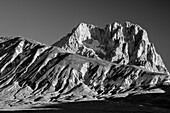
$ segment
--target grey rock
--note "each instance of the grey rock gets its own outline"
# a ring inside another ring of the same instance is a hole
[[[108,98],[125,97],[129,95],[143,94],[148,93],[164,93],[166,92],[158,88],[161,86],[166,86],[169,82],[169,75],[166,73],[154,72],[135,65],[130,65],[118,64],[96,58],[90,58],[75,54],[61,51],[61,49],[56,47],[50,46],[33,41],[30,41],[20,37],[13,37],[15,38],[10,38],[0,43],[0,109],[26,109],[37,106],[47,105],[55,103],[96,100],[99,100]]]
[[[115,22],[116,23],[105,25],[107,26],[103,29],[102,29],[96,26],[90,24],[82,23],[72,30],[72,32],[67,35],[57,42],[52,45],[58,47],[59,47],[63,49],[63,50],[71,53],[75,53],[81,55],[91,58],[96,58],[106,60],[114,63],[126,65],[132,65],[139,66],[143,68],[147,69],[153,72],[169,73],[163,62],[160,55],[157,53],[153,43],[150,42],[146,31],[138,25],[127,22],[123,25],[120,24]]]

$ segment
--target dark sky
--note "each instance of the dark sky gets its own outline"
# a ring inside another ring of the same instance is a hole
[[[169,48],[170,50],[170,36],[169,38],[170,30],[170,4],[169,0],[0,0],[0,36],[21,36],[39,41],[48,44],[52,44],[64,36],[69,32],[76,26],[81,22],[90,23],[104,28],[105,24],[116,22],[123,23],[127,21],[138,24],[142,27],[148,31],[150,41],[154,43],[156,47],[157,51],[162,57],[168,69],[170,69],[170,61],[169,57],[170,53]]]

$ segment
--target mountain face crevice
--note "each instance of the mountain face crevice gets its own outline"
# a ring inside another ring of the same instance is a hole
[[[136,95],[150,93],[164,93],[166,92],[160,88],[163,86],[167,87],[170,83],[170,76],[160,56],[156,52],[154,45],[149,42],[146,31],[137,25],[127,23],[123,26],[117,23],[105,26],[105,29],[101,29],[93,25],[83,23],[78,26],[69,34],[58,42],[51,46],[34,41],[22,38],[23,37],[0,37],[0,109],[23,109],[35,107],[35,106],[48,105],[55,103],[101,100],[109,98],[126,97],[130,95]]]
[[[164,64],[159,54],[158,55],[153,44],[149,42],[148,36],[146,31],[138,25],[130,23],[131,22],[127,22],[123,25],[122,25],[118,23],[109,24],[103,29],[99,28],[96,26],[89,24],[82,23],[72,30],[71,34],[70,32],[66,37],[64,37],[59,41],[53,44],[53,46],[59,47],[68,52],[74,53],[88,57],[93,58],[97,58],[101,59],[120,64],[129,65],[134,65],[142,67],[148,69],[153,72],[160,72],[169,74],[169,73]]]

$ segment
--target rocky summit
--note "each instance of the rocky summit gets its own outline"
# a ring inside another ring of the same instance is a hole
[[[146,31],[137,25],[132,24],[127,22],[124,26],[117,23],[107,25],[105,29],[101,29],[93,25],[82,23],[75,28],[72,32],[51,46],[34,41],[22,38],[23,37],[0,37],[0,109],[14,109],[12,110],[21,109],[29,109],[53,104],[57,104],[65,102],[87,101],[100,100],[104,100],[110,98],[126,97],[130,95],[137,95],[155,93],[166,93],[166,90],[160,88],[169,86],[170,81],[169,77],[170,77],[169,73],[164,64],[160,56],[156,52],[154,45],[149,42]]]
[[[169,74],[169,73],[164,64],[159,54],[158,55],[155,49],[154,44],[149,42],[148,36],[146,31],[138,25],[130,23],[131,22],[126,22],[126,23],[122,25],[118,23],[109,24],[103,29],[100,28],[96,26],[89,24],[82,23],[72,30],[73,31],[59,41],[53,44],[53,46],[56,46],[61,48],[68,52],[70,52],[85,56],[91,58],[98,58],[104,60],[105,60],[119,64],[128,65],[133,65],[145,68],[153,72],[160,72]]]

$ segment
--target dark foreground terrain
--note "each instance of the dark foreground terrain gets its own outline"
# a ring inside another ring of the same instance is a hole
[[[50,105],[43,105],[26,110],[27,109],[22,110],[10,111],[12,113],[55,113],[106,113],[104,112],[109,113],[169,113],[170,111],[170,96],[168,92],[169,87],[165,87],[167,88],[161,88],[167,91],[167,93],[161,94],[148,94],[132,96],[129,96],[125,98],[107,98],[109,99],[98,101],[100,100],[95,101],[91,101],[75,102],[64,103],[56,104],[54,103]],[[8,112],[4,110],[3,112]]]
[[[169,113],[170,111],[170,109],[166,108],[158,107],[160,106],[147,105],[137,104],[129,102],[121,101],[90,101],[86,102],[77,102],[69,103],[59,104],[48,106],[45,107],[47,108],[32,109],[21,111],[23,110],[17,111],[9,111],[12,113],[50,113],[48,112],[53,113],[106,113],[142,113]],[[5,112],[7,111],[2,111]]]

